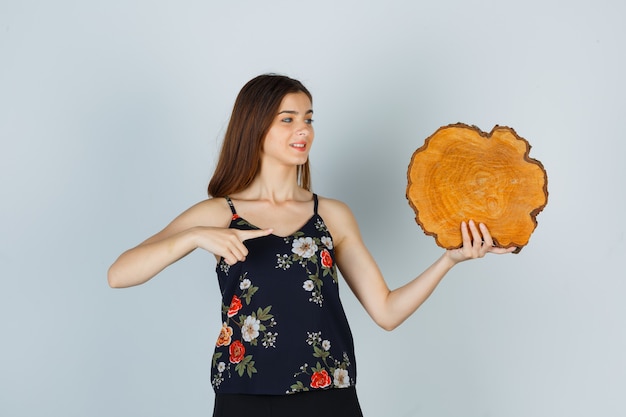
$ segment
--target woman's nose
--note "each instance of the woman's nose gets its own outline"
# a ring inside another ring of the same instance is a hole
[[[310,125],[306,124],[307,123],[303,123],[299,126],[298,127],[297,134],[303,136],[307,136],[311,133],[311,129]]]

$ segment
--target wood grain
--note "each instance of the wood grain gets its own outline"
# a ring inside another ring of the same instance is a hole
[[[509,127],[497,126],[488,134],[474,126],[458,123],[440,128],[426,139],[424,145],[414,152],[408,170],[408,183],[406,196],[416,215],[416,221],[427,235],[433,236],[439,246],[448,249],[462,247],[460,223],[471,219],[487,225],[498,246],[505,247],[517,247],[517,253],[527,244],[537,225],[536,217],[548,203],[547,174],[541,162],[529,157],[530,144]]]

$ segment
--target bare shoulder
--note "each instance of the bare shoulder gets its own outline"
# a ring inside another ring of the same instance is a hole
[[[180,214],[163,229],[143,242],[144,244],[149,243],[163,239],[180,232],[197,227],[228,227],[232,216],[228,204],[224,198],[216,198],[204,200],[192,206]]]
[[[318,196],[318,209],[322,217],[353,215],[348,205],[340,200]],[[323,215],[326,214],[326,216]]]
[[[210,198],[197,203],[179,215],[172,223],[183,223],[185,227],[200,226],[227,227],[231,218],[231,212],[227,202],[224,198]]]
[[[355,234],[359,234],[357,222],[349,206],[345,203],[339,200],[329,198],[319,197],[318,212],[323,219],[330,231],[336,243],[340,243],[345,237]]]

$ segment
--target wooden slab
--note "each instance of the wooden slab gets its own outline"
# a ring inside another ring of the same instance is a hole
[[[509,127],[497,126],[488,134],[474,126],[458,123],[440,128],[426,139],[424,145],[414,152],[408,170],[408,183],[406,196],[416,215],[416,221],[427,235],[433,236],[439,246],[448,249],[462,247],[460,223],[471,219],[487,225],[498,246],[519,248],[514,252],[519,252],[528,242],[537,225],[536,217],[548,203],[547,175],[542,163],[529,157],[530,144]]]

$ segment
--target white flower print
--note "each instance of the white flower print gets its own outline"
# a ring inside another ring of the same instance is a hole
[[[223,258],[219,264],[219,269],[227,275],[228,275],[230,267],[224,260]]]
[[[250,342],[255,339],[259,336],[260,321],[252,316],[247,316],[241,329],[242,337],[246,342]]]
[[[240,289],[243,290],[247,289],[251,286],[251,282],[250,280],[246,278],[240,284]]]
[[[312,237],[301,238],[303,237],[296,239],[295,238],[292,244],[292,252],[304,258],[309,258],[313,256],[316,252],[318,248]]]
[[[307,344],[312,345],[319,343],[320,343],[321,339],[321,332],[307,332],[307,341],[306,339]]]
[[[322,343],[322,348],[326,351],[328,351],[330,349],[331,345],[330,341],[328,340],[324,340]]]
[[[275,343],[278,335],[278,333],[267,332],[264,338],[263,339],[263,346],[267,348],[270,347],[275,347]]]
[[[323,236],[321,239],[321,242],[329,249],[333,249],[333,243],[331,238],[327,236]]]
[[[327,227],[323,221],[319,218],[316,221],[315,226],[317,230],[323,232],[327,232]]]
[[[292,262],[289,256],[285,254],[281,255],[277,253],[277,264],[275,268],[280,268],[284,270],[286,270],[290,267]]]
[[[217,366],[217,369],[219,373],[220,373],[224,372],[226,368],[226,364],[223,362],[219,362]]]
[[[315,227],[321,232],[320,236],[306,237],[304,232],[298,231],[291,236],[285,238],[285,243],[291,243],[291,254],[285,254],[277,253],[275,268],[284,270],[285,271],[290,268],[299,266],[305,269],[308,276],[307,280],[303,281],[302,287],[307,294],[309,302],[314,303],[323,308],[324,300],[323,287],[328,277],[332,278],[332,284],[338,284],[337,273],[332,252],[334,245],[333,241],[326,228],[325,224],[318,219]]]
[[[313,292],[311,297],[310,297],[308,301],[318,304],[321,308],[323,304],[323,298],[322,294],[317,292]]]
[[[344,369],[338,368],[336,368],[334,372],[334,378],[333,383],[336,387],[341,388],[345,388],[350,386],[350,381],[348,373],[348,371]]]
[[[217,373],[219,374],[215,374],[213,379],[212,381],[212,385],[215,387],[219,388],[221,384],[224,380],[224,378],[222,375],[222,373]]]

